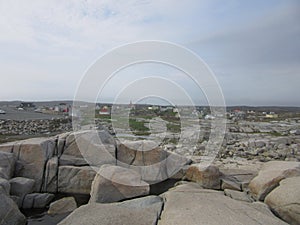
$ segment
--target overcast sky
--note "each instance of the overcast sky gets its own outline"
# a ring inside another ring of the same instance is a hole
[[[0,100],[52,100],[73,99],[75,93],[81,79],[88,68],[96,59],[113,48],[131,42],[145,40],[160,40],[173,42],[189,48],[205,61],[214,73],[222,89],[227,105],[277,105],[300,106],[300,1],[279,0],[267,1],[255,0],[251,1],[231,0],[226,1],[208,0],[189,0],[183,1],[159,0],[155,1],[139,0],[116,1],[108,0],[34,0],[28,1],[0,0],[0,71],[1,77]],[[150,69],[146,66],[123,72],[122,81],[117,77],[108,84],[102,101],[111,101],[119,89],[133,79],[140,77],[162,73],[165,78],[171,77],[182,86],[196,103],[202,103],[204,95],[194,87],[192,83],[172,69]]]

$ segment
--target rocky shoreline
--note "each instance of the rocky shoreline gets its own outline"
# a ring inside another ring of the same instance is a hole
[[[26,219],[19,209],[47,208],[48,212],[45,216],[59,215],[64,213],[59,224],[100,224],[135,224],[287,224],[299,224],[299,203],[300,165],[297,156],[291,161],[286,158],[282,160],[265,162],[259,159],[248,159],[237,157],[216,159],[212,165],[204,168],[199,160],[198,156],[192,157],[185,157],[147,140],[122,142],[117,141],[105,130],[98,131],[86,130],[87,131],[65,133],[49,138],[34,138],[0,145],[0,196],[1,200],[0,215],[3,224],[26,224]],[[80,194],[86,196],[89,202],[81,207],[73,196]],[[164,179],[176,181],[175,187],[168,190]],[[58,199],[54,197],[63,193],[70,196]],[[162,191],[153,194],[155,188]],[[298,140],[298,136],[294,135],[292,140]]]
[[[71,118],[54,118],[52,119],[47,119],[49,120],[44,119],[38,120],[37,119],[33,120],[0,120],[0,135],[23,135],[50,134],[52,133],[69,131],[72,129]]]

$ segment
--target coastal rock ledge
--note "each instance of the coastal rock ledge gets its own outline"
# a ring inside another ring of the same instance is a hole
[[[22,141],[0,144],[0,224],[7,224],[23,225],[27,224],[26,217],[21,213],[24,209],[43,208],[47,216],[63,215],[57,223],[61,225],[75,224],[100,225],[171,225],[197,225],[201,224],[210,225],[229,224],[246,225],[269,225],[300,224],[300,195],[299,191],[300,181],[300,162],[274,161],[262,163],[256,171],[252,165],[258,165],[251,161],[247,161],[247,167],[225,168],[223,164],[214,163],[206,168],[201,167],[201,161],[193,162],[189,159],[166,150],[150,141],[135,141],[120,143],[106,131],[86,131],[67,133],[48,138],[35,138]],[[83,204],[76,199],[78,195],[87,197],[87,201]],[[138,147],[138,151],[134,151],[134,146]],[[166,164],[159,164],[162,160]]]

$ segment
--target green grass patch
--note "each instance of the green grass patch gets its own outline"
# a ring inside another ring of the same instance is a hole
[[[168,123],[167,125],[167,129],[169,132],[176,133],[180,133],[181,131],[181,125],[179,124],[172,123]]]
[[[148,127],[145,126],[145,122],[143,121],[137,121],[136,119],[130,118],[129,121],[129,126],[132,131],[135,135],[147,135],[151,134],[148,132],[150,131]]]

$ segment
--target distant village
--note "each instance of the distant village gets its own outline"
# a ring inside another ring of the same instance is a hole
[[[193,115],[199,117],[200,119],[211,120],[215,119],[219,115],[212,115],[210,111],[210,107],[206,106],[178,106],[178,107],[167,105],[168,106],[145,104],[134,104],[131,102],[127,104],[124,104],[97,103],[95,106],[95,113],[96,117],[106,116],[110,116],[113,110],[130,110],[130,114],[133,116],[142,116],[140,115],[149,116],[160,116],[160,115],[173,117],[178,118],[184,114],[183,112],[187,111]],[[80,111],[82,111],[82,108],[88,108],[90,103],[86,104],[82,103],[77,110],[72,108],[72,103],[68,102],[61,102],[53,105],[48,105],[46,104],[37,106],[32,102],[21,102],[19,106],[17,106],[17,110],[23,111],[24,110],[29,111],[33,111],[37,113],[55,114],[59,114],[68,116],[73,117],[79,117]],[[258,107],[258,110],[250,109],[246,107],[227,107],[226,118],[232,120],[244,120],[246,119],[253,120],[276,119],[280,117],[280,112],[270,111],[264,111]]]
[[[72,108],[73,107],[69,104],[65,103],[59,103],[58,105],[50,106],[44,105],[46,106],[37,106],[32,102],[21,102],[19,106],[18,105],[17,110],[22,111],[24,110],[29,111],[33,111],[39,113],[58,114],[65,114],[69,115],[69,113]]]

